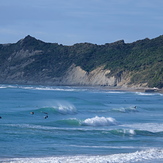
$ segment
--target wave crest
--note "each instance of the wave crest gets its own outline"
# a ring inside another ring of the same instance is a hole
[[[77,112],[76,107],[71,104],[66,103],[62,104],[58,104],[55,106],[49,106],[43,107],[37,110],[37,111],[45,113],[52,113],[56,114],[54,113],[65,114],[76,114]]]
[[[76,108],[72,105],[68,104],[64,105],[65,104],[59,104],[56,110],[60,113],[63,114],[73,114],[77,112]]]
[[[82,124],[82,125],[93,126],[107,126],[116,125],[117,123],[117,122],[114,118],[110,117],[107,117],[109,118],[95,116],[94,118],[89,118],[83,121]]]

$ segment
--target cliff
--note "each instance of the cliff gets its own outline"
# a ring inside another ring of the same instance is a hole
[[[76,44],[71,46],[65,46],[54,43],[47,43],[30,36],[28,36],[14,44],[0,44],[0,83],[13,84],[37,84],[60,85],[76,85],[95,86],[99,85],[108,86],[133,87],[154,87],[163,88],[163,36],[160,36],[154,39],[146,39],[127,44],[122,40],[110,44],[100,45],[85,43]]]

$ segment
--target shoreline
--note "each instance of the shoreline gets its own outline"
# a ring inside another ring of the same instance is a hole
[[[0,85],[15,85],[19,86],[17,85],[24,86],[41,86],[54,87],[58,87],[56,86],[61,87],[76,87],[81,88],[79,87],[86,88],[90,88],[103,90],[118,91],[134,92],[150,93],[159,93],[163,94],[163,88],[161,89],[157,88],[141,87],[127,87],[113,86],[109,86],[93,85],[60,85],[44,84],[35,84],[37,83],[29,84],[22,84],[18,83],[20,84],[12,83],[0,83]]]
[[[100,86],[101,89],[106,90],[119,91],[134,92],[150,93],[163,93],[163,89],[154,88],[140,87],[141,88],[137,87],[138,88],[134,87],[136,88],[128,87],[123,88],[125,87],[114,87],[104,86]]]

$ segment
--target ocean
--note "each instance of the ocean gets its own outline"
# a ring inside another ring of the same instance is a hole
[[[86,163],[152,163],[163,162],[163,94],[157,93],[148,93],[107,90],[103,90],[97,87],[79,87],[57,86],[45,86],[23,85],[0,85],[0,162],[5,163]]]

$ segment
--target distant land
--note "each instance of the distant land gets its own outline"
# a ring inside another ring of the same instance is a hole
[[[78,43],[71,46],[67,46],[56,43],[47,43],[37,39],[28,35],[23,39],[20,40],[16,43],[8,44],[0,44],[0,84],[31,84],[72,86],[104,86],[124,88],[138,88],[142,87],[147,88],[163,88],[163,35],[153,39],[145,39],[136,41],[132,43],[126,43],[122,40],[112,43],[107,43],[103,45],[100,45],[88,43]]]

